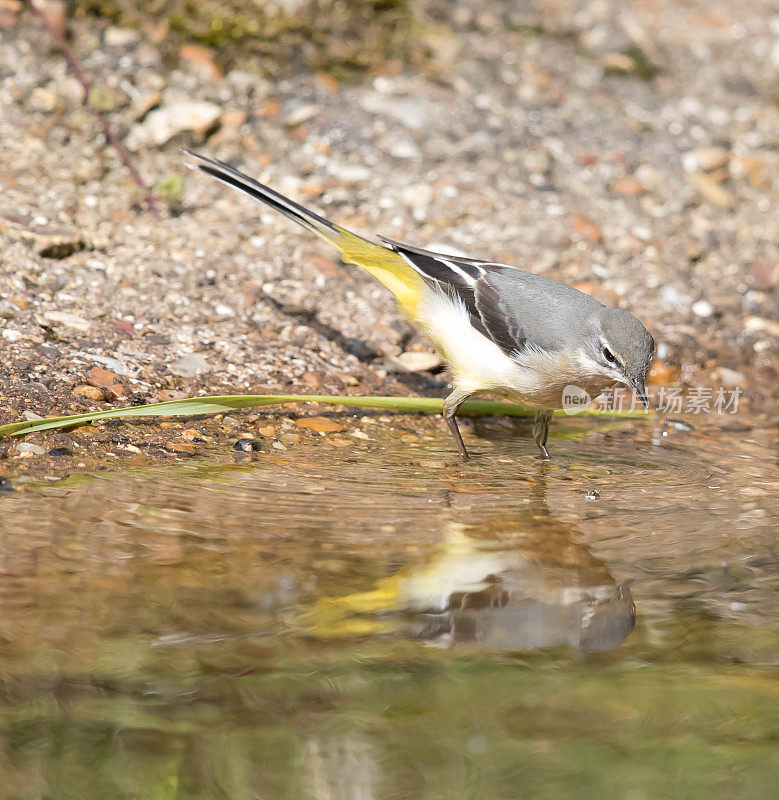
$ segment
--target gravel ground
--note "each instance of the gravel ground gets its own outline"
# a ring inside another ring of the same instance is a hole
[[[202,394],[272,391],[445,394],[446,375],[429,353],[424,337],[399,315],[389,294],[360,270],[339,265],[332,252],[278,215],[183,167],[180,146],[194,147],[229,162],[362,234],[378,232],[421,245],[447,244],[468,254],[513,263],[577,286],[639,315],[659,342],[654,383],[742,386],[753,410],[772,410],[777,373],[777,190],[779,186],[779,20],[773,2],[635,2],[461,3],[447,16],[434,4],[426,9],[433,56],[428,67],[408,73],[391,62],[357,84],[339,85],[328,75],[305,72],[272,83],[244,64],[225,72],[199,46],[182,47],[177,64],[163,64],[154,36],[88,19],[69,22],[72,46],[95,85],[92,102],[103,107],[142,174],[165,198],[155,218],[90,113],[60,54],[16,0],[0,0],[0,421]]]

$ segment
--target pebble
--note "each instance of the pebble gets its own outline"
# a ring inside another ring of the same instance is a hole
[[[20,341],[23,337],[23,335],[20,331],[10,328],[4,328],[2,331],[2,338],[12,343]]]
[[[141,34],[139,30],[114,26],[106,28],[103,38],[105,45],[112,47],[123,48],[132,46],[138,43],[141,38]]]
[[[0,300],[0,318],[9,320],[15,318],[22,310],[18,305],[8,300]]]
[[[745,320],[744,327],[747,332],[754,333],[766,333],[779,338],[779,322],[769,319],[756,316],[750,316]]]
[[[241,438],[234,443],[232,449],[241,452],[252,452],[261,450],[261,445],[253,439],[245,438]]]
[[[200,72],[208,80],[214,82],[221,80],[223,76],[221,71],[215,62],[213,53],[207,48],[201,45],[193,43],[185,43],[180,47],[179,54],[180,59],[194,69]]]
[[[231,317],[235,315],[235,310],[231,306],[221,303],[216,305],[214,310],[217,316],[224,317]]]
[[[616,193],[628,197],[638,197],[646,193],[646,188],[642,183],[632,176],[623,176],[614,180],[611,184],[611,190]]]
[[[698,172],[696,171],[709,172],[721,168],[727,164],[729,157],[729,152],[723,148],[715,147],[702,147],[686,153],[682,156],[682,164],[685,171],[690,172]]]
[[[56,457],[61,457],[72,456],[73,452],[69,449],[65,447],[56,447],[49,450],[49,455]]]
[[[91,327],[90,321],[69,312],[54,310],[43,312],[42,318],[45,323],[52,327],[60,326],[83,332],[88,331]]]
[[[105,400],[103,389],[87,384],[82,384],[74,387],[73,393],[80,396],[86,397],[93,400]]]
[[[588,500],[596,500],[599,498],[600,494],[599,490],[589,490],[584,497]]]
[[[130,100],[127,94],[114,86],[102,84],[93,86],[89,92],[88,102],[91,107],[102,112],[111,112],[129,104]]]
[[[331,432],[344,431],[344,426],[330,418],[324,417],[307,417],[298,419],[294,422],[298,426],[322,434]]]
[[[400,354],[391,361],[402,372],[409,373],[427,371],[439,367],[443,364],[442,358],[436,353],[429,351],[407,351]]]
[[[734,198],[731,192],[721,186],[705,174],[701,172],[690,172],[687,176],[688,180],[701,196],[705,200],[713,205],[724,208],[731,207],[734,203]]]
[[[429,121],[429,114],[428,109],[424,103],[414,98],[405,98],[375,93],[365,93],[360,102],[363,108],[372,113],[389,116],[412,130],[422,130]]]
[[[158,147],[164,145],[177,135],[186,132],[192,132],[202,137],[214,126],[221,114],[221,109],[211,102],[197,101],[174,103],[151,111],[142,122],[136,123],[127,136],[126,145],[132,151],[138,151],[147,147]]]
[[[703,317],[710,317],[714,312],[714,308],[712,304],[705,300],[698,300],[692,304],[691,309],[696,316]]]
[[[44,455],[46,451],[44,448],[36,444],[29,442],[21,442],[18,446],[18,451],[21,453],[29,453],[33,455]]]
[[[170,364],[169,369],[174,374],[182,377],[193,378],[200,374],[211,371],[211,367],[203,354],[199,353],[191,353],[183,356]]]
[[[102,367],[97,366],[89,369],[87,373],[87,379],[89,384],[96,387],[110,387],[117,383],[118,380],[116,375],[110,371]]]
[[[116,358],[97,354],[82,353],[83,357],[103,365],[117,374],[121,376],[128,376],[130,373],[125,363]]]
[[[51,114],[61,109],[63,105],[61,100],[54,92],[37,86],[31,93],[26,105],[30,111],[47,114]]]
[[[713,371],[713,376],[723,387],[730,388],[738,387],[743,388],[746,386],[747,382],[746,376],[741,372],[737,370],[725,367],[719,367]]]
[[[290,112],[284,119],[284,124],[288,127],[295,127],[312,119],[319,114],[320,110],[319,106],[315,104],[307,104],[298,107]]]

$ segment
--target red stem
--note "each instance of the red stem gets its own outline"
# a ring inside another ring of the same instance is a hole
[[[158,216],[157,200],[152,191],[146,184],[132,161],[129,153],[112,129],[106,116],[98,109],[93,107],[92,110],[99,122],[106,139],[114,148],[135,182],[143,192],[147,205],[154,214]],[[45,13],[31,0],[27,1],[41,25],[47,32],[62,54],[70,68],[82,86],[84,93],[84,101],[88,100],[92,86],[91,82],[74,53],[69,48],[62,35],[51,22]]]

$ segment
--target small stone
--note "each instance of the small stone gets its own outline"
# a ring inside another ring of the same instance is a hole
[[[334,164],[330,167],[329,171],[332,176],[346,184],[353,184],[367,181],[371,175],[371,171],[363,165],[357,164]]]
[[[179,52],[180,59],[209,80],[214,82],[222,80],[223,76],[222,72],[215,62],[213,53],[207,48],[198,44],[188,43],[181,46]]]
[[[659,359],[655,359],[652,363],[648,372],[647,382],[656,385],[670,385],[678,382],[681,376],[681,369],[679,366],[669,365]]]
[[[228,305],[221,303],[216,306],[214,310],[217,316],[224,317],[230,317],[235,316],[235,310]]]
[[[20,341],[23,337],[23,334],[21,332],[11,328],[6,328],[2,330],[2,338],[12,343]]]
[[[734,198],[732,193],[720,186],[708,176],[701,172],[691,172],[687,174],[687,179],[691,184],[706,201],[719,207],[731,207],[734,203]]]
[[[33,455],[44,455],[46,451],[44,448],[36,444],[29,442],[23,442],[18,445],[18,451],[21,453],[29,453]]]
[[[712,304],[705,300],[698,300],[692,304],[691,309],[693,313],[700,317],[710,317],[714,312],[714,308]]]
[[[344,427],[330,418],[322,417],[309,417],[297,419],[295,424],[299,427],[305,428],[318,433],[325,433],[343,431]]]
[[[320,107],[315,104],[306,104],[293,109],[284,119],[285,126],[290,127],[295,127],[313,118],[318,115],[320,111]]]
[[[52,310],[45,312],[42,316],[44,323],[52,327],[60,326],[83,332],[88,331],[91,326],[90,321],[69,312]]]
[[[598,499],[600,494],[598,490],[588,490],[585,496],[587,500],[596,500]]]
[[[397,366],[400,371],[409,373],[427,371],[441,366],[443,362],[441,357],[436,353],[428,351],[407,351],[400,354],[393,359],[393,363]]]
[[[637,197],[646,194],[646,187],[634,177],[630,176],[622,176],[615,179],[611,184],[611,190],[616,193],[628,197]]]
[[[723,167],[728,163],[729,157],[729,152],[723,148],[715,147],[703,147],[684,154],[682,157],[682,164],[685,171],[690,172],[698,172],[696,171],[709,172]]]
[[[4,476],[0,476],[0,491],[9,492],[14,490],[13,484],[10,479]]]
[[[88,99],[88,103],[91,107],[103,112],[112,112],[119,108],[126,106],[129,102],[129,98],[126,93],[115,87],[108,85],[96,85],[91,88]]]
[[[6,319],[8,320],[13,319],[23,310],[16,304],[9,300],[0,300],[0,319]]]
[[[199,353],[191,353],[183,356],[169,365],[170,371],[174,374],[183,377],[192,378],[202,373],[210,371],[211,367],[203,354]]]
[[[578,235],[596,243],[601,242],[603,237],[602,231],[598,225],[583,215],[574,214],[572,218],[574,230]]]
[[[245,438],[241,438],[234,443],[233,450],[240,452],[251,452],[260,450],[260,444],[253,439]]]
[[[49,450],[49,455],[56,458],[69,456],[73,456],[73,452],[69,449],[65,447],[56,447]]]
[[[536,149],[529,152],[524,156],[523,161],[525,168],[530,172],[540,174],[544,174],[548,172],[551,166],[551,159],[548,152],[545,150]]]
[[[337,94],[339,91],[339,84],[330,74],[323,72],[317,72],[314,77],[316,85],[331,94]]]
[[[408,97],[400,97],[374,92],[364,93],[361,102],[362,107],[369,112],[394,118],[402,124],[413,130],[422,130],[428,123],[430,117],[428,109],[423,101]]]
[[[193,132],[202,138],[217,123],[222,110],[212,102],[193,102],[174,103],[151,111],[143,121],[134,125],[127,137],[127,145],[130,150],[137,151],[145,147],[160,147],[179,134],[186,132]]]
[[[723,367],[719,367],[713,371],[713,376],[723,387],[730,388],[738,387],[743,389],[746,385],[746,376],[741,372],[734,369]]]
[[[214,146],[238,137],[242,125],[246,122],[247,114],[244,109],[229,109],[222,113],[219,122],[219,129],[209,139],[209,145]]]
[[[138,43],[141,39],[141,35],[140,31],[134,29],[111,26],[105,30],[103,41],[106,46],[111,47],[123,48],[132,46]]]
[[[117,376],[109,370],[96,366],[88,370],[87,375],[87,380],[90,385],[97,387],[106,387],[111,386],[118,382]]]
[[[756,316],[749,316],[745,321],[744,327],[747,332],[752,333],[766,333],[779,338],[779,322],[769,319]]]
[[[86,244],[80,231],[74,229],[48,226],[45,220],[35,220],[20,216],[0,215],[0,232],[5,233],[31,247],[40,255],[47,258],[60,259],[65,258],[82,249]]]
[[[276,437],[276,432],[275,428],[271,425],[267,425],[260,428],[259,427],[257,431],[261,436],[266,437]]]
[[[614,52],[612,53],[606,53],[601,56],[601,62],[608,73],[613,73],[626,74],[634,71],[636,67],[636,63],[628,54]]]
[[[61,109],[63,105],[61,100],[54,92],[37,86],[31,93],[27,103],[27,106],[30,111],[47,114],[51,114]]]
[[[131,111],[132,120],[137,122],[143,119],[151,110],[159,105],[162,99],[162,94],[158,91],[153,91],[144,94],[135,102]]]
[[[121,376],[126,376],[130,374],[130,372],[125,364],[117,358],[95,354],[84,353],[83,357],[101,364]]]
[[[74,394],[94,400],[104,400],[104,393],[102,389],[97,387],[86,384],[78,385],[73,389]]]
[[[36,9],[45,16],[49,24],[61,35],[65,34],[67,16],[66,3],[62,0],[36,0],[35,5]]]

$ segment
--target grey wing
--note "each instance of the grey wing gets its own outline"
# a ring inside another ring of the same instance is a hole
[[[522,351],[526,344],[526,337],[522,326],[514,310],[506,304],[498,288],[491,278],[502,272],[522,272],[512,267],[498,263],[442,254],[404,244],[384,237],[379,237],[387,246],[396,252],[429,283],[438,285],[451,296],[458,298],[466,308],[473,327],[497,345],[505,354],[510,355]]]

